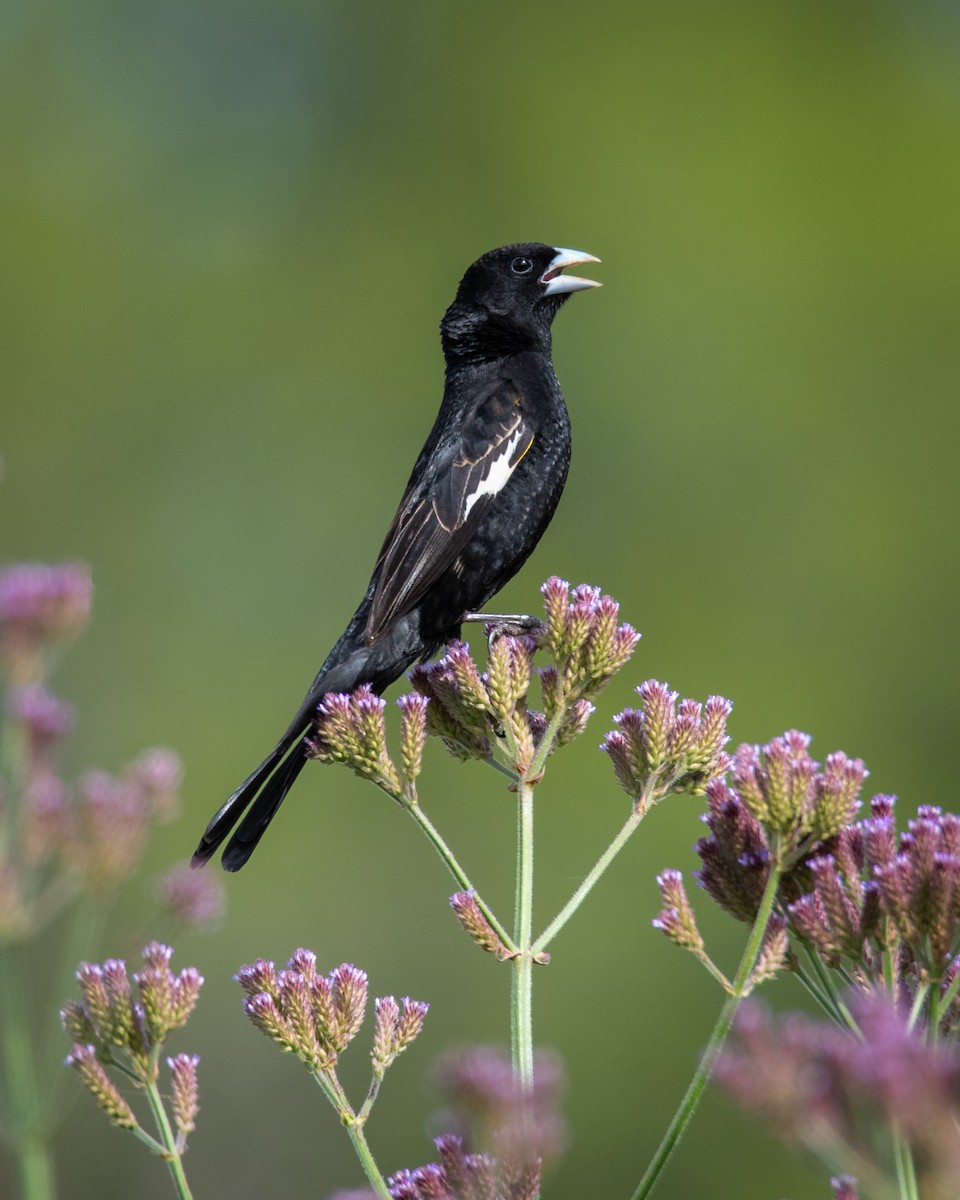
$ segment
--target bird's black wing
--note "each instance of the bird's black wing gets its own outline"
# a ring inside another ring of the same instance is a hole
[[[500,380],[488,386],[460,422],[460,436],[448,440],[441,438],[418,478],[415,472],[386,536],[377,564],[377,582],[364,635],[368,644],[419,603],[434,582],[452,566],[533,443],[537,432],[534,418],[524,404],[520,389],[509,380]]]

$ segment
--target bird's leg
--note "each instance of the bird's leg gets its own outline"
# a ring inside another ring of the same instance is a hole
[[[537,635],[545,626],[540,618],[524,614],[491,614],[470,612],[462,618],[462,623],[483,623],[490,648],[501,637],[510,636]]]

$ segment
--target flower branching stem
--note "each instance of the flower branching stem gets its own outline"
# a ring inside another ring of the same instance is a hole
[[[162,1046],[158,1044],[153,1051],[150,1078],[145,1087],[146,1094],[150,1109],[160,1135],[160,1144],[152,1147],[166,1162],[178,1196],[182,1200],[192,1200],[192,1195],[186,1177],[181,1156],[171,1124],[157,1084],[157,1064]],[[147,1135],[140,1139],[149,1144],[154,1141]]]
[[[518,946],[504,928],[495,915],[476,890],[454,853],[436,827],[423,810],[417,798],[405,798],[402,802],[404,808],[417,824],[437,851],[461,890],[474,892],[477,903],[491,926],[511,953],[517,953]]]
[[[25,1200],[53,1200],[55,1189],[53,1163],[42,1121],[41,1095],[37,1075],[34,1045],[29,1026],[29,1013],[23,979],[22,946],[16,943],[0,944],[0,1038],[5,1066],[7,1105],[10,1119],[12,1148],[16,1158],[21,1194]]]
[[[579,908],[586,897],[635,831],[648,810],[649,796],[643,798],[635,804],[621,829],[601,855],[569,900],[533,944],[534,954],[542,953]]]
[[[364,1125],[376,1094],[374,1090],[359,1114],[354,1112],[334,1071],[313,1070],[311,1074],[340,1116],[341,1122],[346,1130],[365,1175],[375,1193],[382,1200],[391,1200],[389,1188],[377,1165],[364,1132]]]
[[[738,1008],[748,988],[750,977],[756,965],[773,911],[781,876],[781,868],[772,860],[767,881],[750,935],[733,982],[733,989],[724,1003],[693,1077],[677,1111],[631,1200],[647,1200],[693,1116],[709,1080],[721,1049],[731,1028]]]
[[[534,851],[534,786],[524,777],[518,786],[518,839],[515,943],[518,949],[514,962],[511,1032],[512,1056],[515,1077],[526,1091],[533,1088],[532,982],[534,959],[532,944],[532,918]]]

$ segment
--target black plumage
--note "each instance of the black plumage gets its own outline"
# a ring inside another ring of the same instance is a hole
[[[440,326],[446,367],[443,399],[434,426],[418,458],[375,565],[368,589],[348,626],[324,662],[289,725],[271,753],[225,802],[208,824],[193,859],[194,866],[206,862],[236,826],[221,859],[226,870],[237,870],[246,862],[307,760],[305,740],[318,704],[326,692],[349,692],[366,682],[379,694],[417,659],[428,657],[459,633],[464,616],[481,608],[523,565],[551,520],[566,479],[570,455],[570,421],[551,361],[551,323],[569,294],[597,284],[563,274],[564,267],[597,260],[588,254],[526,242],[490,251],[470,266]]]

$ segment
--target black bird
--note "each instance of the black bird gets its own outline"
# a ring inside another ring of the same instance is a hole
[[[225,870],[236,871],[247,861],[307,760],[305,740],[318,704],[327,692],[349,692],[366,682],[379,694],[417,659],[427,658],[459,634],[461,623],[490,599],[517,572],[534,549],[552,517],[565,482],[571,451],[569,416],[551,363],[551,323],[569,294],[599,284],[562,273],[567,266],[600,261],[587,253],[525,242],[490,251],[469,267],[440,326],[446,367],[443,399],[434,426],[417,460],[377,560],[368,589],[347,628],[326,659],[279,743],[210,820],[192,860],[195,867],[206,862],[240,821],[221,858]]]

